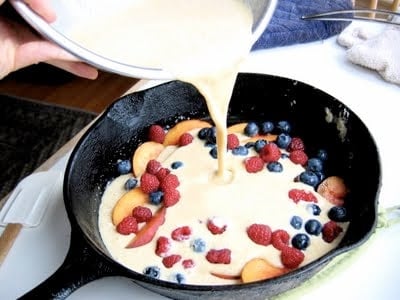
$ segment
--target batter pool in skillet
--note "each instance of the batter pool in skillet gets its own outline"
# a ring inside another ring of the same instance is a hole
[[[210,285],[233,284],[260,280],[280,276],[308,264],[338,246],[349,225],[349,217],[346,208],[346,187],[343,180],[335,174],[327,174],[323,163],[318,162],[316,171],[323,172],[325,177],[315,185],[300,180],[300,176],[310,167],[320,151],[308,154],[301,137],[290,135],[293,129],[288,122],[273,123],[274,129],[268,132],[249,130],[270,121],[234,124],[227,128],[230,135],[235,135],[235,148],[225,148],[226,156],[225,163],[230,175],[230,180],[222,182],[214,179],[218,166],[217,161],[209,152],[216,144],[216,140],[206,134],[214,131],[212,121],[198,120],[185,120],[168,129],[164,128],[165,136],[163,140],[153,141],[152,126],[148,127],[149,139],[141,145],[148,143],[161,150],[145,152],[140,150],[132,151],[133,168],[129,174],[122,174],[111,182],[104,191],[99,214],[99,228],[104,243],[114,259],[132,270],[163,280],[185,284]],[[118,230],[120,223],[137,216],[137,231],[127,234]],[[298,151],[299,144],[309,159],[303,165],[290,159],[290,151]],[[274,147],[280,134],[287,134],[295,144],[290,143],[284,148]],[[272,162],[263,160],[266,149],[279,149],[280,155]],[[138,182],[134,188],[127,191],[126,184],[130,179]],[[242,147],[248,150],[246,154],[236,155],[235,150]],[[280,164],[281,172],[269,167],[271,163]],[[250,160],[257,161],[257,166],[251,164],[251,172],[246,167]],[[190,142],[180,143],[180,136],[185,136]],[[137,214],[141,211],[146,211],[146,219]],[[264,147],[255,147],[261,143]]]

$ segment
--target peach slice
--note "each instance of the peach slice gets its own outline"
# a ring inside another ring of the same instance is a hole
[[[164,148],[163,144],[151,141],[147,141],[142,144],[138,147],[134,153],[132,160],[133,172],[136,177],[140,176],[145,172],[147,164],[151,159],[156,159],[163,150]]]
[[[271,142],[276,141],[277,135],[273,134],[267,134],[263,135],[257,135],[249,138],[243,141],[246,143],[249,142],[256,142],[258,140],[263,139],[269,142]]]
[[[331,176],[326,178],[321,182],[317,188],[317,192],[331,203],[337,206],[342,206],[344,203],[344,198],[347,194],[348,190],[342,178],[337,176]]]
[[[241,274],[241,278],[243,283],[245,283],[257,281],[275,277],[282,275],[288,271],[284,268],[279,268],[272,265],[266,260],[261,258],[254,258],[247,262],[243,268]]]
[[[173,145],[178,145],[179,139],[182,134],[191,130],[194,129],[198,128],[211,127],[212,125],[208,122],[201,120],[196,119],[192,119],[190,120],[185,120],[178,123],[168,131],[165,137],[164,142],[164,146]]]
[[[241,279],[241,275],[226,274],[215,272],[210,272],[210,274],[218,278],[224,279],[227,280],[239,280]]]
[[[239,123],[229,126],[227,129],[228,134],[235,133],[237,133],[244,134],[244,130],[248,123],[246,122],[242,122],[244,123]]]
[[[168,208],[164,207],[161,207],[153,216],[151,220],[143,226],[135,236],[129,243],[126,247],[127,248],[133,248],[141,246],[146,244],[152,241],[158,229],[165,221],[166,209]]]
[[[137,206],[141,205],[148,202],[148,195],[143,192],[140,188],[141,187],[137,187],[125,193],[117,202],[113,209],[112,216],[112,221],[114,225],[118,225],[123,219],[131,214],[133,209]]]

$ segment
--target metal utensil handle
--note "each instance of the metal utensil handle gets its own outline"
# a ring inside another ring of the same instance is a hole
[[[351,10],[338,10],[325,12],[303,16],[300,18],[303,20],[314,20],[337,21],[351,21],[355,20],[375,22],[385,23],[395,25],[400,25],[400,21],[396,21],[396,17],[400,17],[400,13],[388,10],[374,9],[353,9]],[[386,18],[375,18],[376,14],[380,14],[386,16]],[[360,16],[355,14],[365,14],[367,13],[371,14],[367,16]]]

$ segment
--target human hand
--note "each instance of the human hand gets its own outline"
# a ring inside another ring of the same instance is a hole
[[[79,59],[56,45],[37,36],[28,28],[9,19],[0,16],[0,49],[0,79],[12,72],[30,65],[44,62],[84,78],[93,79],[97,78],[98,74],[97,70],[93,67],[79,61]],[[56,18],[54,11],[48,6],[48,0],[24,0],[28,5],[48,22],[53,22]],[[4,4],[5,0],[0,0],[0,5]]]

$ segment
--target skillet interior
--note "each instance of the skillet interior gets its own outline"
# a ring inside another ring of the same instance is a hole
[[[289,79],[279,77],[246,73],[239,74],[230,105],[228,124],[244,121],[287,120],[293,125],[293,134],[303,138],[310,156],[322,147],[328,151],[329,157],[325,170],[327,175],[337,175],[343,177],[350,191],[346,204],[351,214],[351,222],[348,230],[339,247],[313,263],[281,277],[257,283],[215,287],[199,286],[182,286],[150,279],[135,272],[128,271],[128,276],[146,287],[173,298],[197,297],[204,296],[228,299],[240,295],[253,298],[260,295],[264,297],[274,295],[294,287],[303,282],[314,274],[336,255],[360,245],[369,237],[376,224],[377,202],[381,179],[379,159],[377,148],[366,126],[349,108],[329,95],[306,84]],[[173,81],[147,90],[129,95],[115,102],[89,130],[73,151],[67,167],[64,188],[64,198],[68,214],[72,225],[76,225],[92,247],[108,260],[112,261],[101,239],[98,227],[98,211],[102,193],[108,181],[117,176],[115,164],[118,159],[130,159],[136,147],[147,138],[147,128],[152,124],[172,125],[183,118],[209,118],[203,98],[191,85],[177,81]],[[341,122],[326,122],[330,114]],[[345,134],[338,128],[337,124],[344,124]]]

